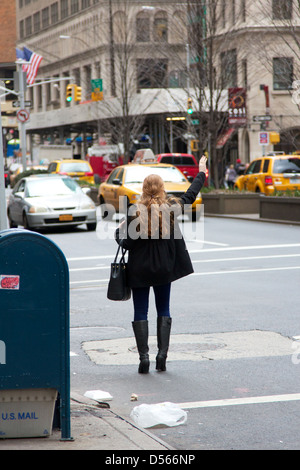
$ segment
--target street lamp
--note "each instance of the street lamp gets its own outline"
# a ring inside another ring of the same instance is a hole
[[[65,35],[60,35],[59,38],[62,39],[76,39],[82,42],[86,47],[90,48],[90,45],[86,43],[83,39],[80,38],[75,36]]]

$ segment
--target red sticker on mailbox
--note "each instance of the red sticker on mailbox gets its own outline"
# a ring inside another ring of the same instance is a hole
[[[0,289],[6,289],[15,290],[19,290],[20,280],[20,276],[14,275],[0,275]]]

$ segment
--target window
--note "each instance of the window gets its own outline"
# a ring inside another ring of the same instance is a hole
[[[51,24],[53,24],[57,23],[59,19],[58,14],[58,2],[56,2],[51,5]]]
[[[248,168],[246,172],[246,174],[260,173],[261,161],[263,160],[256,160],[258,161],[253,161]]]
[[[40,30],[40,12],[38,12],[33,15],[33,23],[34,33],[39,32]]]
[[[136,38],[137,42],[149,42],[150,40],[150,20],[148,16],[144,13],[141,13],[137,16],[136,21]]]
[[[42,10],[42,27],[43,29],[48,27],[49,25],[49,7],[47,7]]]
[[[273,58],[273,90],[285,90],[292,89],[293,77],[293,58],[282,57],[284,58]]]
[[[263,167],[263,173],[267,173],[268,172],[269,164],[270,160],[268,159],[267,158],[264,162]]]
[[[243,59],[242,62],[242,67],[243,83],[243,87],[246,88],[247,88],[248,84],[248,80],[247,67],[247,59]]]
[[[19,24],[20,32],[19,31],[20,37],[20,39],[23,39],[24,37],[24,20],[21,20]]]
[[[68,11],[68,0],[61,0],[61,19],[63,19],[67,17],[68,17],[69,12]]]
[[[166,86],[167,74],[167,59],[157,59],[159,60],[151,59],[138,59],[137,62],[137,70],[138,88],[162,88]]]
[[[119,168],[116,168],[111,174],[107,180],[107,184],[112,184],[113,179],[115,179],[117,174],[119,170]]]
[[[221,75],[222,83],[222,88],[224,89],[237,86],[237,54],[235,49],[221,53],[221,69],[222,77]]]
[[[25,35],[28,36],[32,34],[32,17],[30,16],[25,19]]]
[[[78,12],[79,10],[79,0],[71,0],[71,14],[74,14]]]
[[[241,3],[241,13],[242,21],[245,22],[246,20],[246,0],[242,0]]]
[[[158,13],[157,13],[154,19],[154,41],[163,41],[167,42],[168,38],[168,26],[167,17],[165,13],[164,12],[160,12]]]
[[[300,171],[300,158],[295,157],[295,158],[282,159],[276,160],[274,162],[273,173],[282,173],[286,172],[291,173],[299,173]]]
[[[87,8],[90,6],[90,0],[82,0],[82,9]]]
[[[273,0],[272,5],[272,7],[273,19],[284,20],[291,19],[292,17],[293,1],[291,0]]]

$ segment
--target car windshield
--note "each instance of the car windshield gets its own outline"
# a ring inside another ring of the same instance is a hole
[[[62,163],[60,166],[60,172],[66,173],[73,172],[89,172],[91,171],[89,166],[88,163],[76,162],[72,162],[70,163]]]
[[[57,178],[53,179],[48,179],[40,178],[42,179],[37,179],[27,182],[27,197],[43,197],[61,195],[74,195],[74,193],[81,192],[81,188],[77,185],[77,183],[71,179],[64,178],[60,179]]]
[[[175,167],[160,167],[154,166],[146,167],[140,166],[136,167],[128,168],[126,172],[125,179],[125,183],[142,183],[145,178],[146,177],[151,174],[155,174],[160,176],[165,182],[173,182],[175,183],[186,182],[186,180],[182,173]]]
[[[290,158],[288,159],[279,159],[274,161],[274,165],[273,172],[275,173],[279,173],[292,172],[290,173],[300,172],[300,158]]]

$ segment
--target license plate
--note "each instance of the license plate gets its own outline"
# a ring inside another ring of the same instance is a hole
[[[70,214],[64,214],[59,216],[59,221],[63,222],[64,221],[71,221],[73,220],[73,216]]]
[[[290,184],[300,184],[300,178],[290,178]]]

